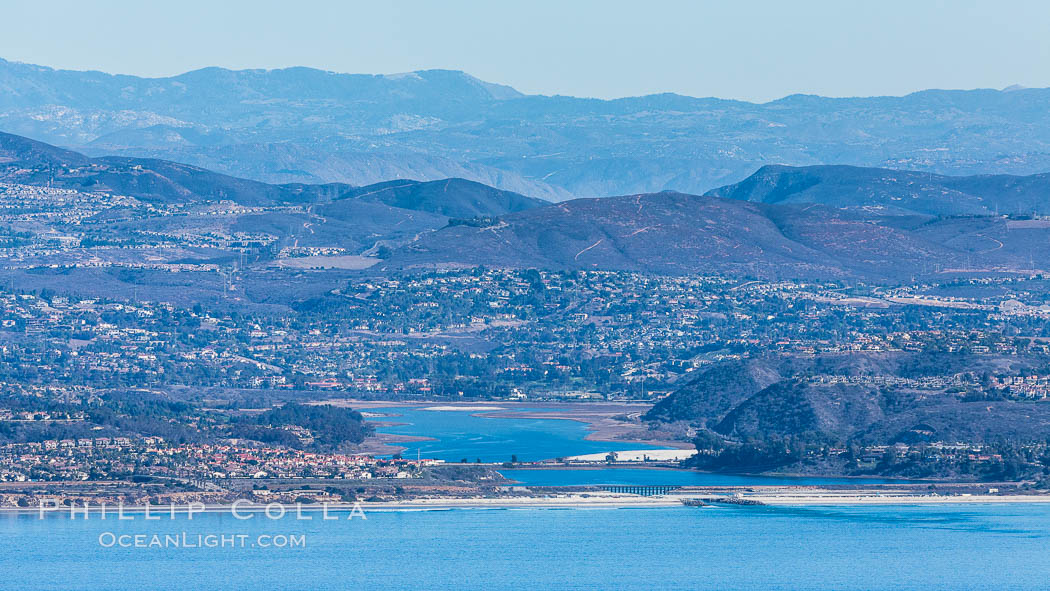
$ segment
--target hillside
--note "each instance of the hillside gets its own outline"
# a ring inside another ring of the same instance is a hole
[[[745,359],[722,363],[704,370],[698,377],[691,380],[672,395],[658,401],[646,414],[646,420],[672,421],[692,421],[704,423],[710,420],[718,420],[743,401],[760,391],[782,380],[781,363],[766,359]]]
[[[1027,372],[1044,362],[1039,358],[939,352],[911,353],[868,353],[778,356],[724,362],[702,370],[653,407],[645,418],[652,421],[686,421],[700,428],[698,448],[730,451],[720,460],[710,455],[700,463],[730,469],[746,456],[741,449],[766,450],[788,440],[795,445],[880,445],[962,441],[1001,445],[1043,441],[1050,433],[1050,407],[1021,400],[1005,400],[982,385],[982,375],[997,372]]]
[[[913,214],[941,216],[1047,213],[1050,209],[1050,173],[1020,177],[1009,175],[949,176],[922,172],[836,165],[799,167],[781,166],[764,166],[741,182],[712,190],[706,195],[764,203],[816,203],[838,208],[860,208],[889,215],[908,215]]]
[[[439,181],[424,182],[405,180],[391,181],[352,189],[343,194],[341,198],[350,198],[384,204],[393,207],[429,212],[454,218],[472,218],[480,216],[496,216],[547,205],[549,202],[494,188],[480,183],[458,178],[452,178]]]
[[[95,158],[16,135],[0,132],[0,181],[26,185],[46,185],[58,188],[133,196],[143,201],[170,204],[197,202],[231,201],[247,206],[272,206],[296,204],[323,204],[334,217],[347,218],[346,212],[355,209],[366,216],[354,218],[367,226],[369,222],[366,212],[399,211],[409,210],[433,214],[433,228],[441,227],[447,218],[471,218],[479,216],[495,216],[545,205],[549,202],[458,178],[427,182],[400,180],[359,187],[335,183],[322,185],[298,184],[275,185],[234,177],[179,163],[161,160],[111,157]],[[353,205],[350,200],[376,204],[371,208]]]
[[[815,266],[818,273],[837,274],[842,270],[807,246],[788,240],[758,206],[737,201],[705,198],[669,192],[657,194],[578,200],[504,216],[497,221],[478,225],[454,225],[425,237],[397,252],[390,264],[404,266],[441,264],[643,271],[674,274],[721,271],[748,274]]]
[[[387,76],[341,74],[305,68],[235,71],[212,67],[162,79],[61,70],[0,60],[0,128],[95,155],[149,157],[185,162],[230,175],[272,182],[371,184],[392,178],[431,180],[456,176],[536,197],[558,199],[655,192],[668,189],[697,194],[740,180],[771,161],[796,166],[847,163],[862,166],[905,168],[943,174],[976,174],[991,170],[1020,175],[1050,171],[1050,89],[946,91],[930,90],[899,97],[841,98],[796,95],[763,104],[665,94],[609,100],[524,95],[510,88],[482,81],[462,72],[435,70]]]
[[[223,173],[275,184],[292,183],[324,184],[337,183],[364,186],[400,179],[435,181],[451,178],[464,178],[501,189],[550,201],[561,201],[574,197],[567,190],[539,181],[527,179],[521,175],[480,163],[456,160],[443,155],[418,152],[403,152],[387,147],[374,149],[345,145],[340,141],[326,142],[322,145],[302,142],[246,143],[211,145],[179,140],[174,147],[162,140],[137,140],[112,144],[99,141],[77,148],[89,154],[105,155],[149,156],[187,163]],[[169,139],[189,132],[165,128],[135,130],[134,136],[153,135]]]
[[[554,204],[462,179],[424,182],[397,180],[366,186],[290,184],[270,185],[168,161],[111,157],[94,158],[15,135],[0,133],[0,178],[1,182],[134,197],[142,202],[167,207],[210,207],[223,200],[257,209],[223,214],[211,210],[138,225],[133,221],[109,223],[105,240],[121,240],[113,231],[127,230],[265,233],[280,247],[334,248],[343,253],[386,258],[378,269],[480,265],[493,267],[614,270],[676,275],[708,273],[775,279],[864,279],[890,282],[943,273],[1027,273],[1040,270],[1050,257],[1050,223],[1040,219],[984,215],[934,217],[898,207],[894,214],[877,206],[888,170],[851,175],[855,195],[863,194],[865,207],[850,207],[833,187],[790,192],[782,187],[803,185],[792,172],[785,181],[771,183],[781,192],[752,193],[760,201],[666,192],[595,199],[580,199]],[[1013,187],[1011,194],[1035,198],[1042,177],[978,177],[966,179],[968,187]],[[809,194],[827,196],[828,204],[795,203]],[[741,198],[743,189],[727,188],[720,193]]]
[[[197,167],[162,160],[114,157],[92,158],[16,135],[0,132],[0,181],[29,185],[45,185],[82,191],[111,193],[132,196],[144,201],[163,203],[228,200],[239,204],[252,206],[312,202],[337,196],[350,187],[342,185],[274,185],[228,176]]]
[[[298,184],[274,185],[227,176],[191,166],[160,160],[109,157],[94,158],[15,135],[0,132],[0,182],[10,184],[13,195],[33,186],[76,191],[85,213],[110,201],[107,196],[130,196],[138,200],[133,208],[156,207],[164,212],[156,217],[117,208],[97,212],[88,219],[93,227],[91,240],[107,244],[126,244],[129,240],[155,243],[160,235],[178,245],[218,241],[236,242],[247,235],[272,245],[255,256],[265,257],[287,248],[298,256],[312,251],[365,256],[414,240],[418,236],[445,227],[451,218],[489,217],[549,204],[542,201],[458,178],[437,182],[396,181],[360,188],[339,184],[317,185]],[[228,257],[229,253],[205,253],[155,248],[137,252],[148,260],[195,260]],[[349,264],[352,269],[371,261],[322,261],[326,264]],[[229,208],[218,203],[230,201],[252,209]],[[103,256],[124,257],[128,252],[106,251]],[[32,223],[28,228],[35,232],[48,230]],[[289,264],[307,264],[304,259]]]
[[[479,265],[524,268],[623,270],[665,274],[715,273],[764,278],[863,278],[894,281],[931,273],[1010,272],[1036,268],[1050,255],[1050,224],[990,217],[940,219],[874,216],[864,212],[791,204],[757,204],[736,200],[666,192],[653,194],[577,200],[502,216],[498,220],[456,224],[428,234],[395,252],[385,268]]]

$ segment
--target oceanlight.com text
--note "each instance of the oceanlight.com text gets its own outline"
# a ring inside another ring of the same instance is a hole
[[[306,548],[306,534],[264,534],[253,536],[245,534],[211,533],[193,533],[183,532],[171,534],[120,534],[112,532],[102,532],[98,538],[98,545],[104,548],[169,549],[254,548]]]

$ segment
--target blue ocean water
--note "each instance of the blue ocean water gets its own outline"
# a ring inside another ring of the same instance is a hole
[[[565,510],[460,510],[369,514],[366,521],[237,520],[227,514],[197,515],[193,520],[129,521],[71,520],[67,517],[37,519],[35,515],[0,517],[0,588],[28,591],[56,590],[131,591],[167,588],[238,591],[327,590],[580,589],[593,590],[750,589],[845,590],[919,589],[928,590],[1045,589],[1050,578],[1050,507],[1034,504],[924,507],[786,508],[756,507]],[[305,548],[102,548],[98,536],[105,531],[118,533],[204,534],[305,535]]]
[[[405,457],[415,457],[417,448],[422,456],[452,461],[480,459],[485,462],[505,462],[515,454],[520,461],[534,461],[574,455],[636,449],[665,449],[664,447],[624,442],[586,441],[587,425],[577,421],[556,419],[490,418],[478,416],[472,411],[434,411],[408,407],[369,409],[372,411],[400,415],[376,420],[406,424],[378,428],[380,432],[432,437],[437,441],[406,442],[399,444],[407,448]]]
[[[889,483],[906,481],[869,478],[860,479],[846,478],[768,476],[741,475],[708,473],[685,470],[655,469],[613,468],[559,469],[500,469],[501,474],[524,485],[543,486],[598,485],[672,485],[695,486],[743,486],[766,485],[856,485]]]

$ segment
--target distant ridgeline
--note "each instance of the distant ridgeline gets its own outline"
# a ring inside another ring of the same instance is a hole
[[[598,199],[580,199],[554,204],[462,179],[423,182],[399,180],[361,187],[339,184],[266,184],[162,160],[116,157],[93,158],[14,135],[0,133],[0,182],[134,197],[142,205],[177,213],[184,232],[221,225],[232,243],[270,246],[258,256],[342,255],[366,257],[365,263],[342,259],[328,263],[357,268],[384,261],[372,270],[387,271],[454,266],[611,270],[677,275],[708,273],[768,279],[846,279],[888,282],[978,273],[1038,273],[1050,258],[1050,219],[1044,219],[1045,195],[1050,195],[1050,175],[950,177],[916,172],[836,166],[796,168],[768,165],[741,183],[713,190],[704,197],[668,191]],[[97,214],[111,217],[85,244],[120,244],[122,230],[169,232],[170,221],[147,219],[124,223],[126,207]],[[231,203],[236,207],[214,210],[218,203]]]
[[[342,74],[306,68],[234,71],[212,67],[161,79],[61,70],[0,60],[0,128],[92,154],[163,158],[270,183],[342,183],[364,185],[400,178],[427,180],[462,178],[549,201],[673,190],[698,194],[741,179],[765,164],[849,164],[913,169],[946,174],[1006,173],[1027,174],[1050,171],[1050,89],[1026,89],[954,91],[929,90],[898,97],[841,98],[795,95],[763,104],[666,94],[608,100],[523,94],[509,87],[485,82],[459,71],[433,70],[386,76]]]

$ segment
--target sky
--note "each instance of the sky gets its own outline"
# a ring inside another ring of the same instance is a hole
[[[111,0],[3,1],[0,58],[54,67],[158,77],[210,66],[238,69],[307,66],[345,73],[393,73],[434,68],[463,70],[483,80],[510,85],[525,93],[610,98],[665,92],[763,102],[796,93],[842,96],[900,95],[927,88],[1000,88],[1013,85],[1050,87],[1050,3],[1043,0],[865,0],[674,1],[568,0],[375,0],[368,2],[304,0],[185,0],[162,2]]]

